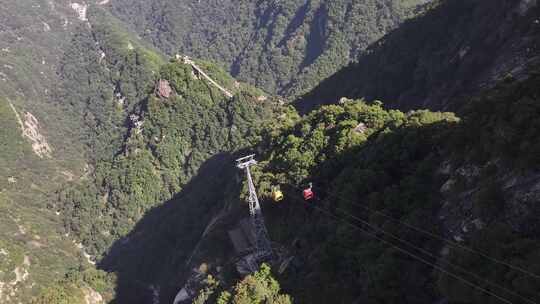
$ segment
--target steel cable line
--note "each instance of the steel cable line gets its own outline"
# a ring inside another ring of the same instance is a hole
[[[352,227],[361,231],[366,234],[391,247],[427,265],[432,267],[437,270],[456,279],[469,286],[479,290],[488,294],[499,300],[504,303],[513,304],[513,302],[494,293],[484,288],[473,283],[468,280],[441,267],[425,259],[382,238],[373,233],[366,230],[344,219],[339,217],[324,209],[316,206],[311,205],[303,200],[302,202],[323,213],[328,215],[334,219],[342,222]]]
[[[500,289],[519,298],[524,301],[529,303],[536,304],[533,300],[527,298],[497,283],[489,281],[490,280],[484,278],[479,275],[468,270],[462,267],[437,256],[429,251],[419,247],[413,243],[409,241],[403,239],[378,227],[373,225],[368,222],[357,217],[347,212],[340,208],[336,207],[336,211],[337,210],[349,217],[360,222],[376,231],[378,231],[389,236],[394,239],[407,245],[441,262],[475,278]]]
[[[466,246],[460,244],[438,235],[434,233],[407,223],[391,216],[383,212],[373,209],[361,204],[354,202],[339,195],[326,192],[327,196],[336,198],[347,202],[354,206],[360,207],[370,212],[378,214],[396,223],[398,223],[425,235],[429,236],[444,242],[450,245],[467,251],[478,255],[484,258],[489,260],[494,263],[500,264],[508,267],[514,270],[522,273],[532,277],[536,279],[540,279],[540,275],[538,275],[522,268],[496,258],[490,256],[485,253]],[[295,188],[300,189],[294,186],[292,186]]]

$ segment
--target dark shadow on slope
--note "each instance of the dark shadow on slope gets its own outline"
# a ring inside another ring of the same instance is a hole
[[[307,39],[307,44],[303,62],[300,65],[300,70],[312,64],[324,51],[324,47],[326,43],[326,39],[325,30],[328,16],[326,5],[323,4],[316,10],[312,21],[309,28],[309,35]]]
[[[523,5],[513,0],[457,0],[446,1],[422,15],[406,22],[398,28],[370,46],[360,57],[357,62],[350,65],[323,81],[315,88],[295,102],[297,109],[302,113],[306,113],[320,105],[334,103],[342,97],[374,99],[384,100],[391,107],[407,110],[418,108],[427,108],[433,110],[457,110],[462,106],[457,101],[462,96],[477,92],[479,88],[489,86],[512,71],[514,78],[526,74],[528,65],[531,61],[538,60],[536,45],[540,42],[540,26],[536,22],[540,7],[536,6],[523,11]]]
[[[283,37],[278,44],[279,47],[283,47],[289,39],[291,39],[294,34],[300,27],[303,23],[310,9],[311,5],[311,1],[306,1],[306,3],[298,8],[294,15],[294,16],[287,26],[285,31]]]
[[[160,303],[172,303],[173,299],[184,283],[190,269],[186,266],[186,262],[200,238],[206,226],[214,215],[223,207],[223,195],[227,192],[238,192],[237,175],[238,171],[234,165],[234,158],[230,154],[222,153],[214,156],[208,160],[201,166],[197,175],[175,197],[163,204],[149,211],[137,224],[128,236],[118,241],[112,246],[107,255],[99,264],[99,268],[117,274],[118,278],[115,303],[145,304],[152,303],[153,293],[159,289]]]

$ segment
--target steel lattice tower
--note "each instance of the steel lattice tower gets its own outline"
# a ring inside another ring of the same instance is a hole
[[[249,192],[248,200],[252,226],[253,226],[255,239],[255,257],[258,263],[273,256],[271,244],[269,240],[267,231],[254,184],[252,178],[250,170],[250,166],[258,164],[256,160],[254,160],[254,155],[250,155],[236,160],[238,169],[245,170],[247,176]]]

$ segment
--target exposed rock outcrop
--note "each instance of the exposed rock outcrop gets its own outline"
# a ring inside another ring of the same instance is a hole
[[[87,4],[83,2],[84,3],[71,3],[70,5],[71,7],[78,15],[79,20],[84,21],[88,21],[87,14],[88,6]]]
[[[98,292],[93,289],[89,287],[85,287],[83,290],[85,297],[84,295],[84,300],[86,304],[100,304],[104,303],[103,297]]]
[[[505,223],[518,233],[525,235],[537,235],[540,231],[540,225],[537,220],[540,216],[540,172],[515,172],[499,173],[490,177],[482,176],[481,171],[487,169],[474,166],[462,166],[452,170],[440,191],[444,199],[439,215],[440,220],[447,236],[457,241],[464,240],[470,232],[483,229],[487,223],[496,221]],[[506,172],[502,164],[498,172]]]
[[[41,134],[40,129],[39,122],[35,116],[31,112],[26,112],[24,116],[23,132],[23,136],[27,137],[31,142],[33,151],[41,158],[47,157],[51,158],[52,149],[45,137]]]
[[[32,149],[36,155],[37,155],[41,158],[48,157],[48,158],[52,157],[52,149],[45,137],[40,130],[39,122],[35,116],[31,112],[26,112],[24,116],[24,122],[11,102],[9,104],[13,111],[21,128],[22,132],[22,136],[28,138],[32,145]]]
[[[29,256],[24,256],[23,263],[13,269],[14,279],[6,282],[0,281],[0,303],[8,302],[14,297],[15,297],[19,290],[20,284],[26,281],[30,275],[29,268],[31,264]],[[3,258],[9,257],[9,253],[4,250],[0,251],[0,256],[3,256]]]

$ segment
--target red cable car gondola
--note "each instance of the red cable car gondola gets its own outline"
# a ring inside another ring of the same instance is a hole
[[[309,188],[304,189],[303,192],[303,196],[306,201],[310,200],[314,198],[314,194],[312,190],[312,183],[310,183],[309,186]]]

